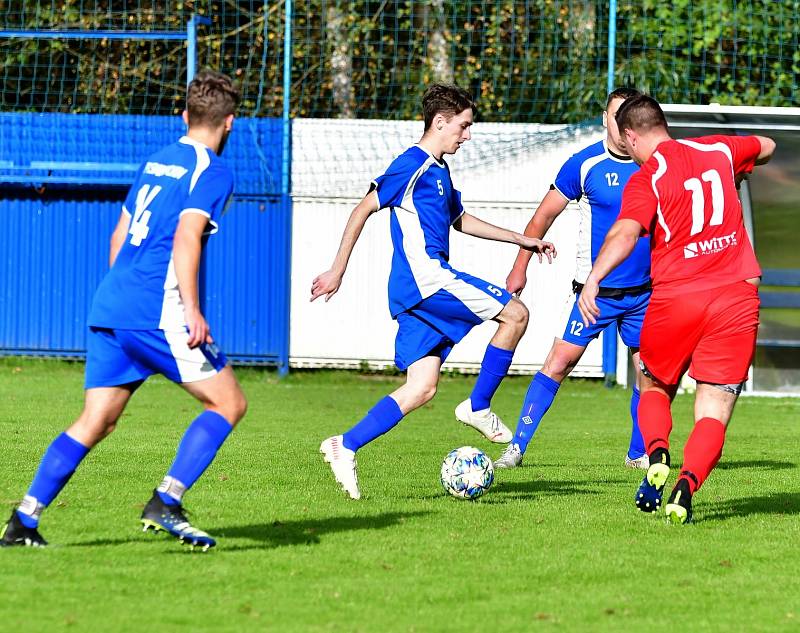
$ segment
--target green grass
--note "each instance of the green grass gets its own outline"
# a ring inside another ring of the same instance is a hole
[[[44,513],[41,530],[53,545],[45,550],[0,550],[0,621],[5,631],[299,631],[363,632],[684,630],[691,631],[796,631],[800,625],[800,473],[797,462],[799,400],[745,398],[739,403],[723,460],[695,500],[695,525],[678,527],[636,511],[631,500],[642,473],[621,467],[629,430],[627,393],[585,381],[566,382],[534,441],[523,468],[498,474],[494,487],[476,503],[448,498],[439,487],[438,470],[445,453],[456,446],[474,444],[496,457],[502,447],[490,445],[453,419],[452,410],[472,385],[472,378],[445,376],[436,399],[358,455],[363,499],[354,503],[339,493],[317,450],[322,438],[344,430],[378,399],[399,384],[399,379],[340,373],[299,373],[281,381],[268,372],[240,371],[240,377],[251,403],[250,412],[204,477],[186,497],[196,524],[219,538],[219,547],[205,554],[190,553],[166,536],[140,533],[137,515],[169,464],[181,434],[198,409],[189,397],[160,377],[149,381],[134,398],[114,434],[92,452],[55,504]],[[80,412],[82,365],[69,363],[0,360],[0,495],[7,513],[24,493],[45,446]],[[529,380],[513,377],[503,385],[494,404],[512,423]],[[680,395],[675,406],[674,454],[677,462],[689,428],[691,399]]]

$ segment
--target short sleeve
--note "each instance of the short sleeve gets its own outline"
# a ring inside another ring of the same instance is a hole
[[[574,155],[565,162],[559,171],[553,184],[554,188],[568,200],[579,200],[582,195],[582,191],[580,173],[582,161],[577,155]]]
[[[219,220],[226,208],[233,192],[233,176],[230,170],[221,164],[216,163],[209,166],[199,177],[191,190],[182,210],[181,215],[188,213],[197,213],[207,217],[212,229],[206,233],[212,234],[217,232]]]
[[[375,191],[377,196],[380,209],[400,205],[408,185],[410,175],[403,170],[393,169],[391,168],[384,174],[372,181],[370,191]]]
[[[462,195],[460,191],[452,187],[451,194],[451,202],[450,211],[451,225],[455,223],[464,213],[464,210],[462,200]]]
[[[732,153],[734,174],[747,173],[751,172],[761,151],[761,144],[757,137],[753,136],[720,136],[720,140],[730,147]]]
[[[642,172],[637,172],[629,180],[623,192],[621,207],[618,219],[631,219],[639,223],[642,227],[642,235],[644,236],[652,234],[658,207],[658,201],[654,192]]]

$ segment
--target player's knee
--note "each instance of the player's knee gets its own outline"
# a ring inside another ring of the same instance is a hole
[[[529,312],[527,307],[522,302],[515,298],[510,301],[506,306],[504,310],[505,321],[510,325],[518,329],[525,329],[527,326],[529,318]]]
[[[543,365],[542,370],[544,374],[560,383],[572,371],[579,361],[583,354],[585,348],[573,345],[557,337]]]
[[[226,402],[225,407],[227,414],[225,416],[232,425],[235,425],[243,418],[247,411],[248,407],[248,402],[245,395],[241,390],[237,390]]]
[[[111,417],[107,415],[94,415],[85,411],[70,429],[70,434],[83,444],[92,447],[101,441],[115,430],[117,425],[117,418]]]
[[[559,382],[569,374],[576,364],[573,359],[566,355],[557,353],[552,353],[547,359],[542,369],[543,373]]]
[[[249,404],[245,395],[241,391],[236,404],[237,421],[242,419],[245,415],[248,410]]]
[[[414,409],[422,406],[432,400],[437,391],[437,385],[433,383],[421,383],[414,386],[412,394],[414,402]]]

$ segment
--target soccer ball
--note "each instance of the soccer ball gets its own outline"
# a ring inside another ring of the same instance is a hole
[[[456,497],[470,499],[475,499],[479,497],[492,485],[494,478],[494,469],[492,461],[484,452],[477,448],[469,446],[453,449],[445,458],[441,468],[441,484],[447,492]]]

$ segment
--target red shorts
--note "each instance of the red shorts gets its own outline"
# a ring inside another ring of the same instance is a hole
[[[640,358],[649,373],[663,384],[675,385],[688,367],[691,377],[698,381],[716,384],[736,384],[745,381],[754,355],[759,315],[759,300],[756,286],[742,281],[723,287],[661,298],[655,289],[644,319],[641,336]]]

